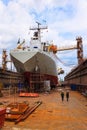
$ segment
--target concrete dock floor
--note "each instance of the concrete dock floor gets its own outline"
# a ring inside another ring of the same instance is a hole
[[[2,101],[11,102],[15,100],[16,101],[27,101],[31,104],[39,100],[43,102],[26,120],[15,125],[14,122],[11,122],[5,121],[4,128],[3,126],[2,130],[87,130],[87,99],[82,95],[78,92],[74,91],[70,91],[70,97],[68,102],[66,101],[66,97],[63,102],[61,101],[60,92],[57,90],[55,90],[50,93],[51,94],[47,93],[42,93],[38,95],[40,96],[36,98],[24,97],[20,97],[11,95],[9,96],[0,98],[0,102]]]

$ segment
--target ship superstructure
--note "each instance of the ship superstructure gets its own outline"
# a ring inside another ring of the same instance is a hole
[[[39,86],[38,90],[39,89],[43,86],[44,86],[44,82],[49,81],[49,82],[51,86],[55,86],[59,83],[58,82],[57,68],[55,60],[55,55],[57,48],[56,46],[52,44],[48,44],[48,42],[42,42],[41,39],[41,30],[46,29],[47,29],[47,26],[43,27],[37,21],[37,25],[39,26],[32,28],[29,29],[34,31],[33,37],[31,37],[30,44],[29,48],[24,46],[25,40],[21,43],[20,44],[20,40],[18,41],[17,48],[13,50],[11,50],[10,55],[15,67],[16,67],[17,71],[23,74],[24,74],[25,78],[25,83],[30,87],[28,88],[33,90],[33,91],[37,88],[34,86]]]

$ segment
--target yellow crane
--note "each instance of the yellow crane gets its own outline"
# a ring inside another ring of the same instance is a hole
[[[19,38],[18,43],[17,49],[22,49],[23,47],[22,46],[25,42],[25,38],[22,43],[20,43],[20,39]]]

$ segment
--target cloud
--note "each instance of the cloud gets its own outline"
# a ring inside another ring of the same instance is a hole
[[[65,46],[69,46],[76,45],[76,37],[78,36],[82,36],[83,40],[84,48],[84,56],[87,57],[87,35],[87,9],[87,0],[69,0],[43,0],[11,0],[7,0],[5,3],[5,0],[4,1],[0,0],[0,50],[4,48],[9,50],[16,47],[16,44],[19,37],[20,37],[22,41],[25,37],[27,43],[29,43],[30,40],[29,29],[30,26],[36,25],[35,22],[37,21],[43,24],[49,25],[48,26],[48,32],[44,31],[42,34],[43,37],[42,38],[43,41],[53,41],[58,47]],[[64,62],[70,63],[70,60],[72,56],[73,57],[74,51],[67,53],[66,56],[63,51],[61,55],[58,52],[57,56],[65,61]],[[65,69],[65,66],[61,64],[66,71],[67,73],[69,69]],[[75,55],[74,59],[77,60],[76,56]],[[74,62],[73,58],[72,58],[72,62]]]

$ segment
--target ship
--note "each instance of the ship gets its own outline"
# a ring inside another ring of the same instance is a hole
[[[37,23],[37,26],[35,27],[31,27],[30,30],[33,31],[33,35],[30,40],[30,44],[29,46],[25,46],[25,40],[22,41],[24,42],[20,42],[20,38],[17,43],[17,47],[14,49],[10,51],[10,54],[11,60],[13,63],[17,71],[18,72],[23,74],[25,79],[24,83],[30,87],[28,88],[33,90],[31,91],[33,91],[37,90],[37,86],[39,91],[40,89],[41,91],[43,87],[41,87],[45,85],[44,84],[52,87],[56,87],[58,84],[58,74],[57,69],[56,60],[55,56],[57,51],[57,46],[52,43],[44,42],[42,42],[41,35],[43,29],[48,29],[48,27],[46,26],[42,26],[39,22],[35,22]]]

